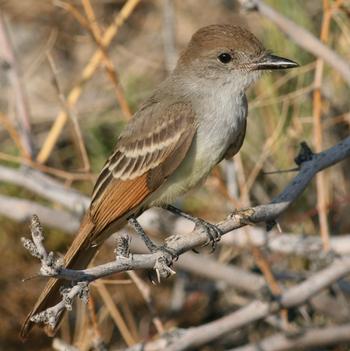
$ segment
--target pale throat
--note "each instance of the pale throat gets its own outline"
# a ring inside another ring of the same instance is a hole
[[[220,161],[230,144],[235,140],[242,128],[244,128],[247,112],[247,108],[245,100],[245,87],[229,77],[226,80],[222,79],[206,81],[202,82],[200,92],[194,100],[193,98],[195,111],[201,116],[197,134],[198,136],[198,157],[206,160],[211,167]]]

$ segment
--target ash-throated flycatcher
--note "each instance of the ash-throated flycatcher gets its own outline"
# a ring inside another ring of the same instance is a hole
[[[171,203],[177,197],[195,186],[207,176],[213,167],[224,158],[230,158],[238,152],[243,142],[246,130],[247,102],[245,91],[260,75],[262,70],[291,68],[297,66],[295,62],[269,54],[258,39],[246,29],[231,25],[211,25],[198,30],[193,36],[188,46],[179,59],[176,67],[172,73],[145,102],[135,114],[121,134],[114,150],[104,166],[93,190],[91,205],[83,220],[78,234],[64,258],[66,267],[73,269],[83,269],[88,265],[102,242],[111,234],[125,225],[129,217],[138,215],[147,208]],[[26,337],[33,325],[32,316],[58,303],[61,298],[59,288],[65,283],[61,280],[51,278],[25,322],[21,334]]]

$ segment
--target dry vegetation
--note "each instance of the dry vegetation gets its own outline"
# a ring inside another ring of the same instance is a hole
[[[0,245],[2,273],[0,279],[0,350],[47,350],[52,348],[52,341],[37,330],[25,345],[18,339],[20,325],[44,284],[44,278],[36,277],[23,283],[21,279],[35,275],[40,265],[20,246],[20,236],[27,235],[30,216],[35,210],[46,228],[46,246],[57,252],[65,252],[82,212],[82,206],[61,203],[5,174],[5,169],[30,167],[53,177],[67,188],[74,188],[86,194],[90,193],[96,175],[112,148],[120,130],[139,104],[166,75],[173,65],[177,55],[197,28],[210,23],[237,23],[248,26],[273,52],[300,62],[302,67],[288,72],[266,74],[249,92],[249,116],[247,136],[241,153],[232,161],[227,161],[215,169],[203,187],[179,200],[178,205],[188,212],[214,222],[224,219],[233,209],[265,204],[282,191],[295,174],[291,172],[269,173],[273,171],[294,168],[300,142],[304,140],[317,152],[328,148],[350,135],[350,85],[339,72],[292,41],[272,22],[257,12],[241,14],[237,2],[224,0],[189,1],[153,0],[144,1],[98,0],[51,1],[43,0],[0,0],[0,55],[1,61],[0,134]],[[211,256],[204,249],[192,263],[178,263],[176,275],[156,286],[151,285],[146,271],[118,274],[93,283],[88,306],[78,303],[63,324],[58,336],[60,340],[81,350],[120,350],[137,343],[154,339],[165,331],[203,325],[237,310],[257,297],[266,302],[267,297],[241,290],[223,278],[215,279],[215,272],[206,277],[196,274],[193,267],[214,260],[227,267],[238,267],[255,274],[257,286],[267,285],[274,296],[332,263],[331,251],[350,255],[350,224],[349,159],[319,174],[287,212],[279,220],[280,238],[287,238],[278,247],[262,243],[266,228],[248,227],[240,233],[229,235]],[[203,350],[231,350],[281,332],[294,336],[310,328],[327,327],[350,322],[349,296],[350,282],[345,278],[332,284],[307,303],[299,307],[281,310],[272,317],[254,322],[194,349]],[[267,4],[313,34],[346,61],[350,62],[350,2],[346,0],[303,1],[299,0],[268,0]],[[149,225],[150,233],[159,241],[183,227],[175,226],[173,218],[162,214],[160,223]],[[301,241],[307,237],[316,247],[289,248],[287,235]],[[105,245],[93,264],[113,260],[113,247]],[[60,222],[41,211],[50,208],[52,216],[64,214],[73,221]],[[323,346],[317,350],[349,350],[346,346]],[[341,245],[336,246],[337,237],[343,240]]]

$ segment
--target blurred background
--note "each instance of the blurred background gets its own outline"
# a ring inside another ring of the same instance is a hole
[[[38,273],[39,263],[22,248],[20,237],[29,234],[29,220],[35,203],[56,211],[70,211],[76,218],[84,212],[82,208],[71,210],[12,179],[7,179],[3,170],[30,167],[54,178],[65,186],[89,195],[97,175],[113,147],[122,128],[140,104],[171,71],[180,52],[198,28],[212,23],[231,23],[246,26],[274,53],[297,61],[302,67],[290,71],[267,73],[248,91],[249,111],[247,133],[243,148],[233,161],[226,161],[215,169],[202,188],[178,200],[178,205],[192,214],[214,222],[224,219],[233,209],[267,203],[283,189],[296,173],[290,172],[268,173],[294,168],[300,142],[305,140],[314,151],[325,150],[350,134],[350,88],[338,73],[292,41],[270,21],[256,13],[241,12],[237,0],[149,0],[137,1],[113,0],[68,1],[26,0],[0,0],[0,166],[0,217],[0,316],[0,350],[52,350],[52,341],[36,329],[32,339],[24,345],[18,336],[20,325],[45,283],[44,278],[21,281]],[[63,324],[59,337],[82,350],[122,349],[128,345],[152,338],[160,331],[199,325],[215,319],[246,304],[248,297],[231,287],[223,287],[222,283],[201,277],[179,268],[176,275],[156,286],[150,284],[146,272],[137,272],[139,278],[150,291],[152,310],[159,319],[158,326],[133,279],[126,274],[115,275],[99,289],[91,288],[92,299],[88,306],[76,307]],[[347,160],[323,172],[279,220],[282,232],[313,237],[319,241],[318,252],[328,251],[330,238],[350,233],[350,206],[349,179],[350,165]],[[313,34],[349,62],[350,56],[350,1],[265,0],[267,4]],[[291,252],[287,254],[248,244],[243,247],[228,241],[220,246],[212,256],[204,251],[200,254],[228,265],[235,264],[249,271],[264,275],[260,258],[277,277],[283,272],[291,274],[282,283],[286,285],[304,277],[314,269],[311,258]],[[227,350],[270,335],[274,329],[267,322],[258,322],[206,346],[200,350]],[[47,247],[59,253],[66,252],[77,224],[52,223],[43,221]],[[293,322],[302,325],[323,326],[350,319],[347,306],[340,317],[315,308],[305,316],[297,315]],[[95,262],[106,262],[113,259],[113,248],[105,245]],[[160,241],[170,233],[155,229],[152,233]],[[334,291],[334,300],[340,293],[343,305],[347,300],[347,293]],[[322,350],[349,350],[346,346],[333,346]],[[103,54],[95,54],[103,43]]]

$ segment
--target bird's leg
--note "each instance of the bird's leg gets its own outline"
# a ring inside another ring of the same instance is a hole
[[[164,205],[163,208],[173,213],[189,220],[195,223],[196,227],[198,227],[205,231],[208,237],[208,241],[205,245],[211,244],[212,248],[212,252],[215,250],[217,242],[220,241],[222,235],[222,231],[215,225],[208,222],[200,218],[194,217],[171,205]]]
[[[161,278],[166,278],[171,275],[175,274],[175,271],[171,268],[173,260],[178,258],[178,254],[164,245],[160,246],[154,243],[147,235],[142,227],[134,216],[128,218],[129,224],[134,228],[138,235],[140,236],[151,253],[159,253],[159,257],[158,257],[154,266],[155,271],[157,276],[157,280],[159,283]],[[153,283],[155,281],[150,274],[150,279]]]
[[[156,252],[158,249],[158,245],[157,245],[151,240],[135,217],[131,216],[132,217],[128,218],[128,222],[135,230],[137,234],[141,237],[149,251],[152,253]]]
[[[163,245],[158,245],[153,242],[145,232],[141,225],[140,224],[134,216],[132,216],[128,218],[128,223],[134,228],[137,233],[142,239],[150,252],[153,253],[160,251],[164,252],[169,255],[173,258],[177,258],[177,253],[172,251],[171,249]]]

